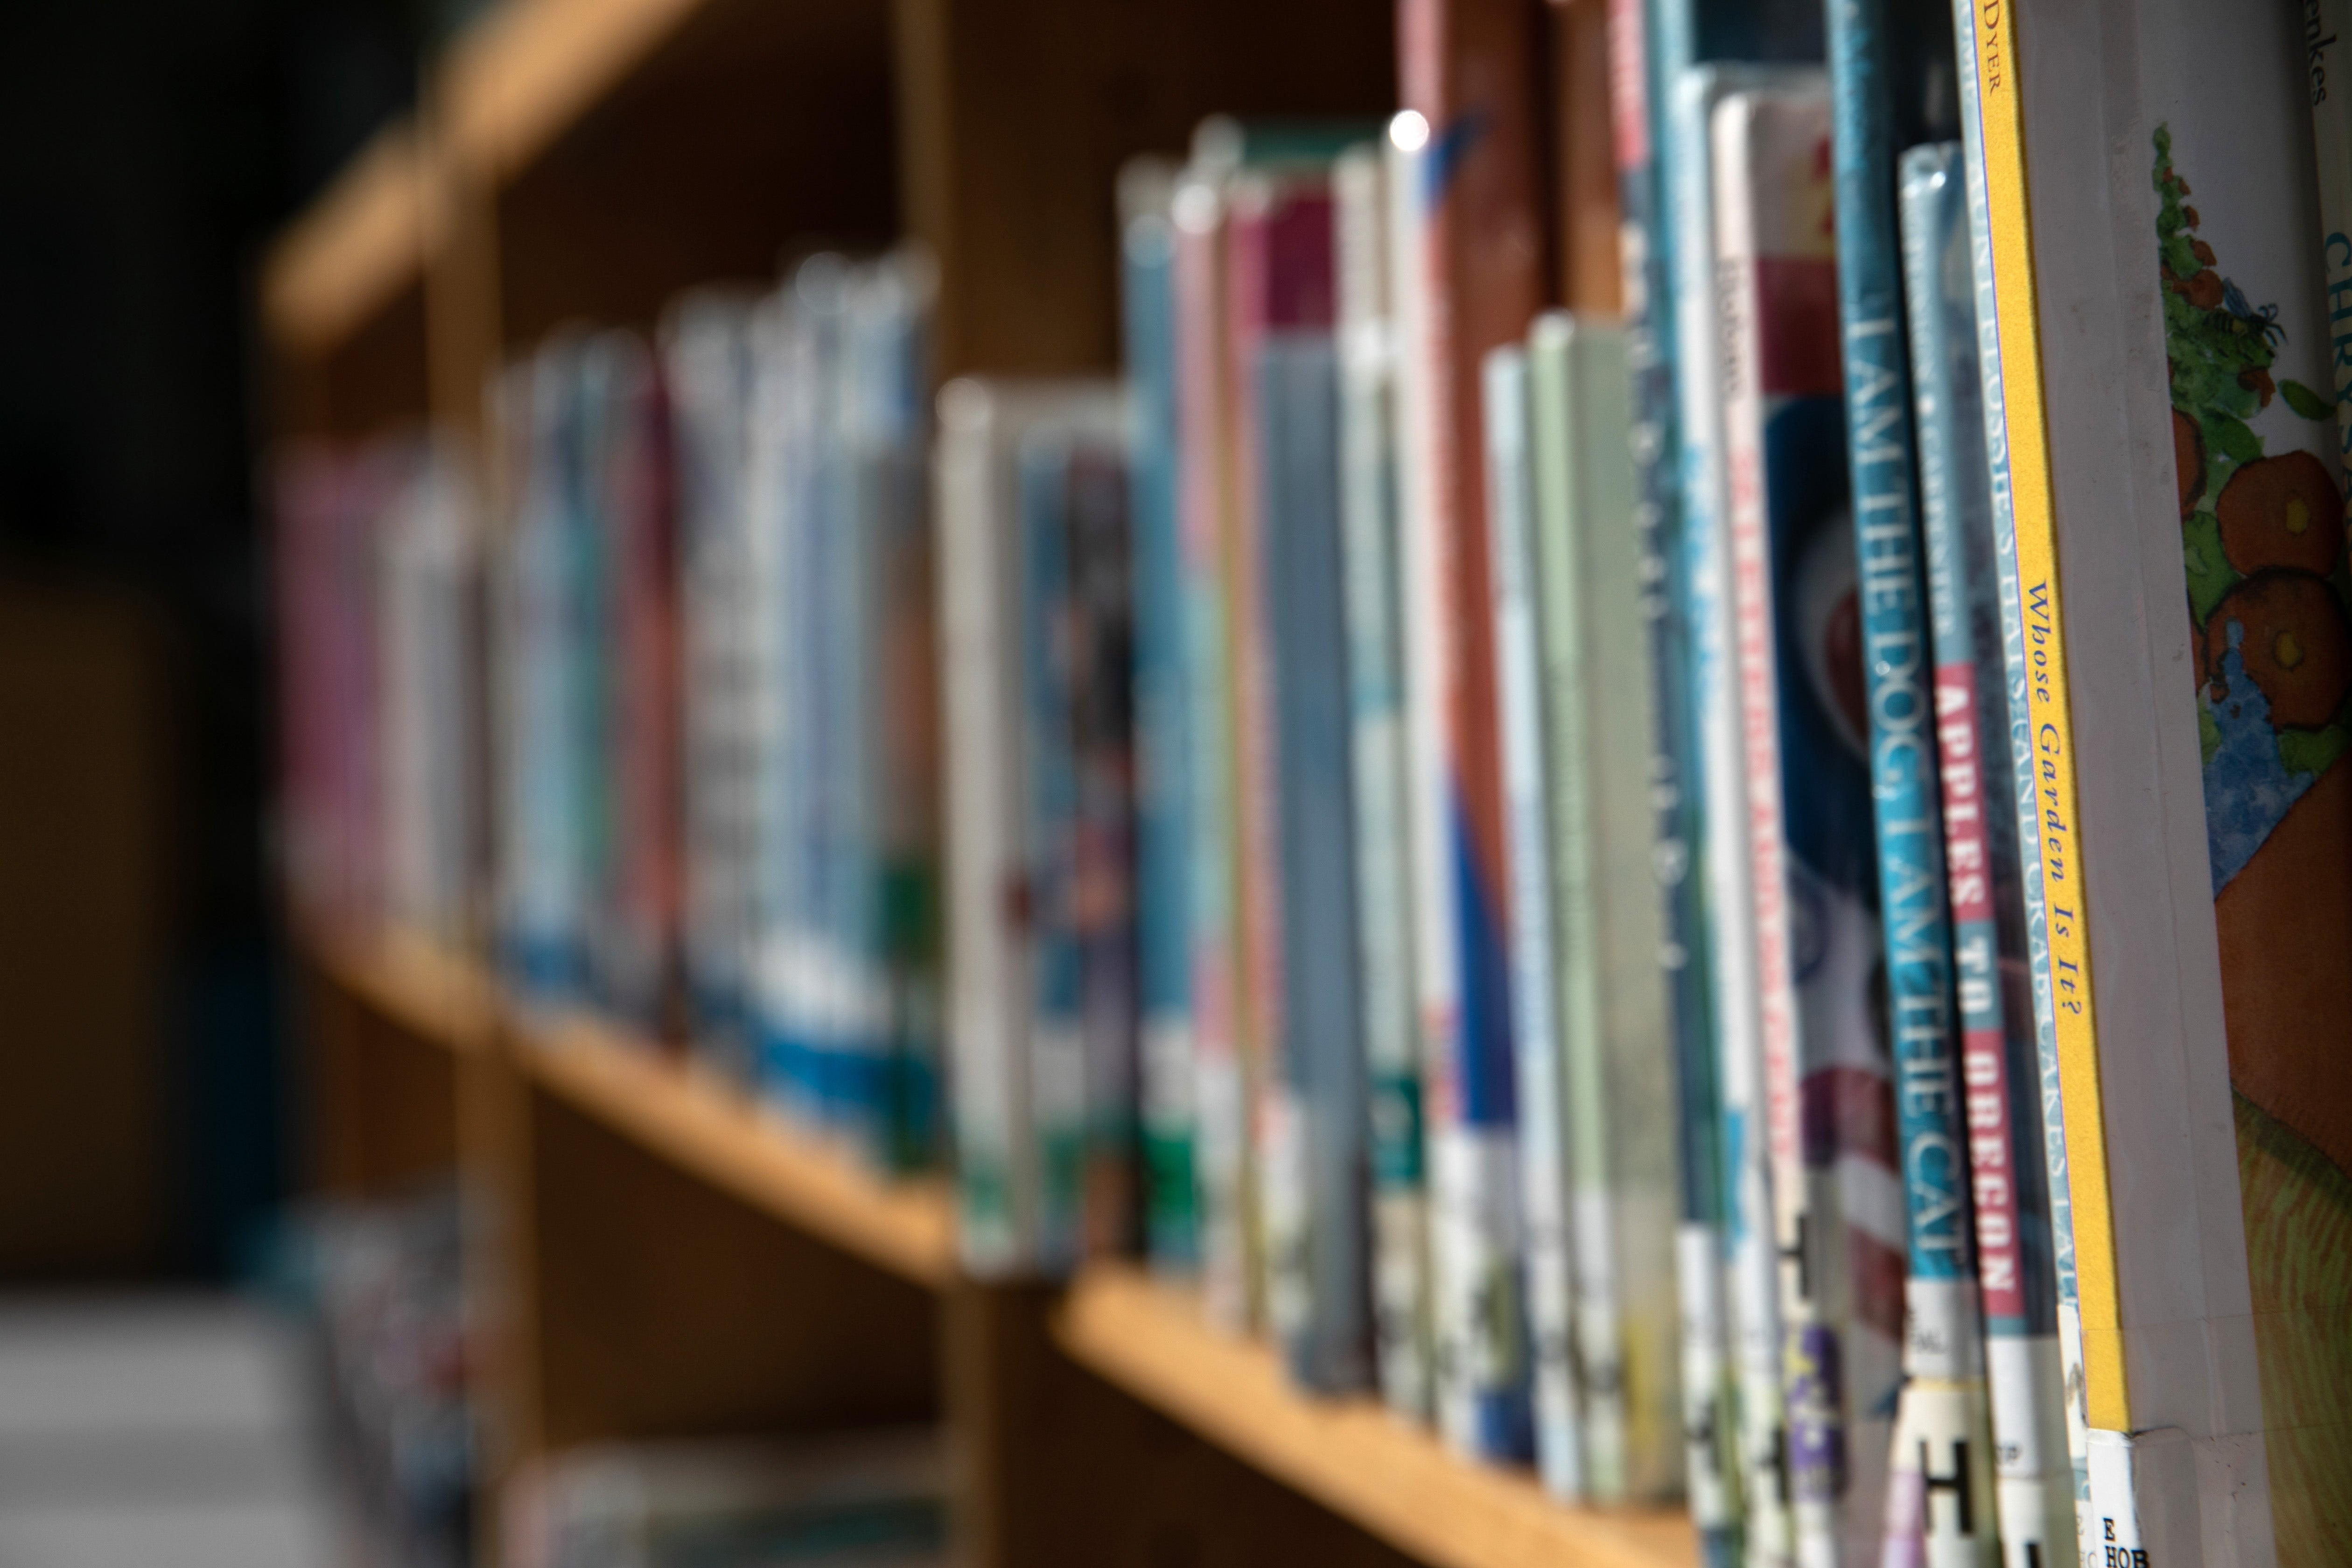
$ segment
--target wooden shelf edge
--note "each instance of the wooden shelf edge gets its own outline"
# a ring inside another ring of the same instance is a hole
[[[1222,1335],[1202,1323],[1192,1295],[1156,1282],[1130,1265],[1096,1265],[1083,1271],[1056,1313],[1055,1336],[1073,1359],[1261,1470],[1402,1549],[1442,1568],[1688,1568],[1698,1561],[1695,1532],[1679,1512],[1614,1512],[1570,1510],[1546,1496],[1532,1478],[1472,1466],[1368,1398],[1316,1401],[1291,1387],[1275,1355],[1263,1345]]]
[[[529,1077],[549,1091],[668,1163],[805,1232],[929,1289],[944,1290],[957,1267],[950,1204],[943,1184],[924,1179],[886,1183],[859,1166],[849,1155],[814,1143],[734,1089],[688,1064],[661,1058],[655,1047],[583,1016],[521,1018],[514,1034]]]
[[[443,78],[448,144],[454,156],[492,188],[515,177],[678,31],[709,0],[506,0],[460,37],[452,48]]]
[[[361,934],[337,931],[322,922],[303,921],[299,942],[313,962],[345,990],[418,1039],[458,1055],[488,1048],[497,1021],[497,1002],[492,984],[479,967],[428,937],[395,928]]]
[[[406,119],[384,127],[318,198],[277,237],[266,258],[261,282],[261,308],[265,331],[284,352],[304,356],[322,354],[352,335],[423,272],[426,247],[426,200],[424,163],[415,126]]]

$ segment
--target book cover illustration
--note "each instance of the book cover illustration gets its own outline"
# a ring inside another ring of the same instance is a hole
[[[2313,191],[2293,189],[2300,159],[2261,161],[2256,135],[2184,84],[2154,132],[2148,163],[2158,203],[2155,250],[2160,279],[2211,869],[2273,1525],[2280,1563],[2323,1563],[2352,1529],[2352,1435],[2343,1397],[2352,1393],[2352,1343],[2342,1331],[2352,1291],[2352,1081],[2341,1066],[2344,1023],[2352,1006],[2352,770],[2343,760],[2352,731],[2352,584],[2345,563],[2344,471],[2337,458],[2332,354]],[[2231,75],[2296,79],[2259,57]],[[2301,52],[2284,25],[2276,29],[2281,60]]]
[[[1872,813],[1858,581],[1845,471],[1828,102],[1816,92],[1757,92],[1727,98],[1714,117],[1718,256],[1727,282],[1726,451],[1744,741],[1748,763],[1766,1132],[1771,1150],[1790,1493],[1798,1555],[1808,1562],[1863,1561],[1879,1547],[1904,1313],[1904,1217],[1897,1173],[1891,1062],[1877,996],[1883,984],[1875,858],[1863,825]]]
[[[2024,923],[2024,895],[2011,754],[1988,460],[1976,334],[1972,247],[1961,146],[1949,142],[1910,148],[1900,161],[1901,218],[1934,665],[1935,707],[1960,1042],[1961,1101],[1965,1110],[2001,1547],[2008,1568],[2056,1561],[2074,1542],[2073,1476],[2065,1444],[2063,1372],[2057,1338],[2057,1297]]]

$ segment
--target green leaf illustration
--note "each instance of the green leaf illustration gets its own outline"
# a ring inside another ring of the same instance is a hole
[[[2322,396],[2300,382],[2291,379],[2283,379],[2277,384],[2280,392],[2292,410],[2301,417],[2315,420],[2330,417],[2336,411],[2336,399]]]

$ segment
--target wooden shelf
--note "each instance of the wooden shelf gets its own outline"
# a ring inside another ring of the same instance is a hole
[[[520,1020],[514,1037],[527,1074],[540,1086],[680,1169],[811,1235],[914,1283],[942,1290],[953,1277],[955,1261],[950,1203],[943,1184],[935,1181],[882,1182],[863,1169],[848,1155],[816,1144],[712,1076],[656,1054],[656,1048],[583,1016]]]
[[[1262,1344],[1227,1337],[1206,1327],[1191,1295],[1157,1283],[1131,1266],[1097,1265],[1073,1286],[1055,1320],[1055,1335],[1073,1359],[1264,1472],[1436,1568],[1691,1568],[1697,1559],[1694,1531],[1679,1511],[1608,1513],[1569,1509],[1545,1495],[1530,1477],[1467,1464],[1370,1399],[1314,1401],[1291,1387],[1274,1353]]]
[[[365,936],[339,931],[322,922],[305,922],[302,943],[314,963],[346,991],[419,1040],[461,1055],[488,1048],[499,1010],[494,984],[478,966],[427,937],[391,927]]]
[[[420,282],[425,253],[425,175],[415,128],[404,120],[382,130],[326,191],[273,245],[260,282],[263,320],[272,338],[290,353],[315,355],[351,337],[404,290]]]

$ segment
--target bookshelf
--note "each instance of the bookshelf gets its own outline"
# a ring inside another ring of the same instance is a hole
[[[535,1456],[589,1441],[945,1418],[955,1450],[965,1558],[975,1564],[1244,1563],[1685,1568],[1696,1553],[1680,1520],[1573,1512],[1546,1500],[1529,1479],[1472,1468],[1365,1403],[1320,1404],[1291,1390],[1268,1352],[1206,1331],[1188,1300],[1124,1268],[1092,1268],[1066,1290],[974,1281],[958,1271],[945,1186],[880,1182],[709,1077],[591,1019],[535,1016],[501,995],[481,965],[419,940],[299,922],[319,1171],[327,1186],[370,1192],[453,1168],[492,1215],[468,1265],[494,1311],[488,1493]],[[431,70],[417,118],[383,133],[278,244],[260,280],[282,432],[351,437],[425,420],[477,430],[486,372],[568,320],[648,324],[675,292],[707,280],[768,276],[793,247],[920,239],[940,261],[940,373],[1108,371],[1116,361],[1114,171],[1135,152],[1177,153],[1206,112],[1378,115],[1396,101],[1389,7],[1361,0],[503,0]],[[485,1560],[494,1561],[496,1507],[481,1510]]]

